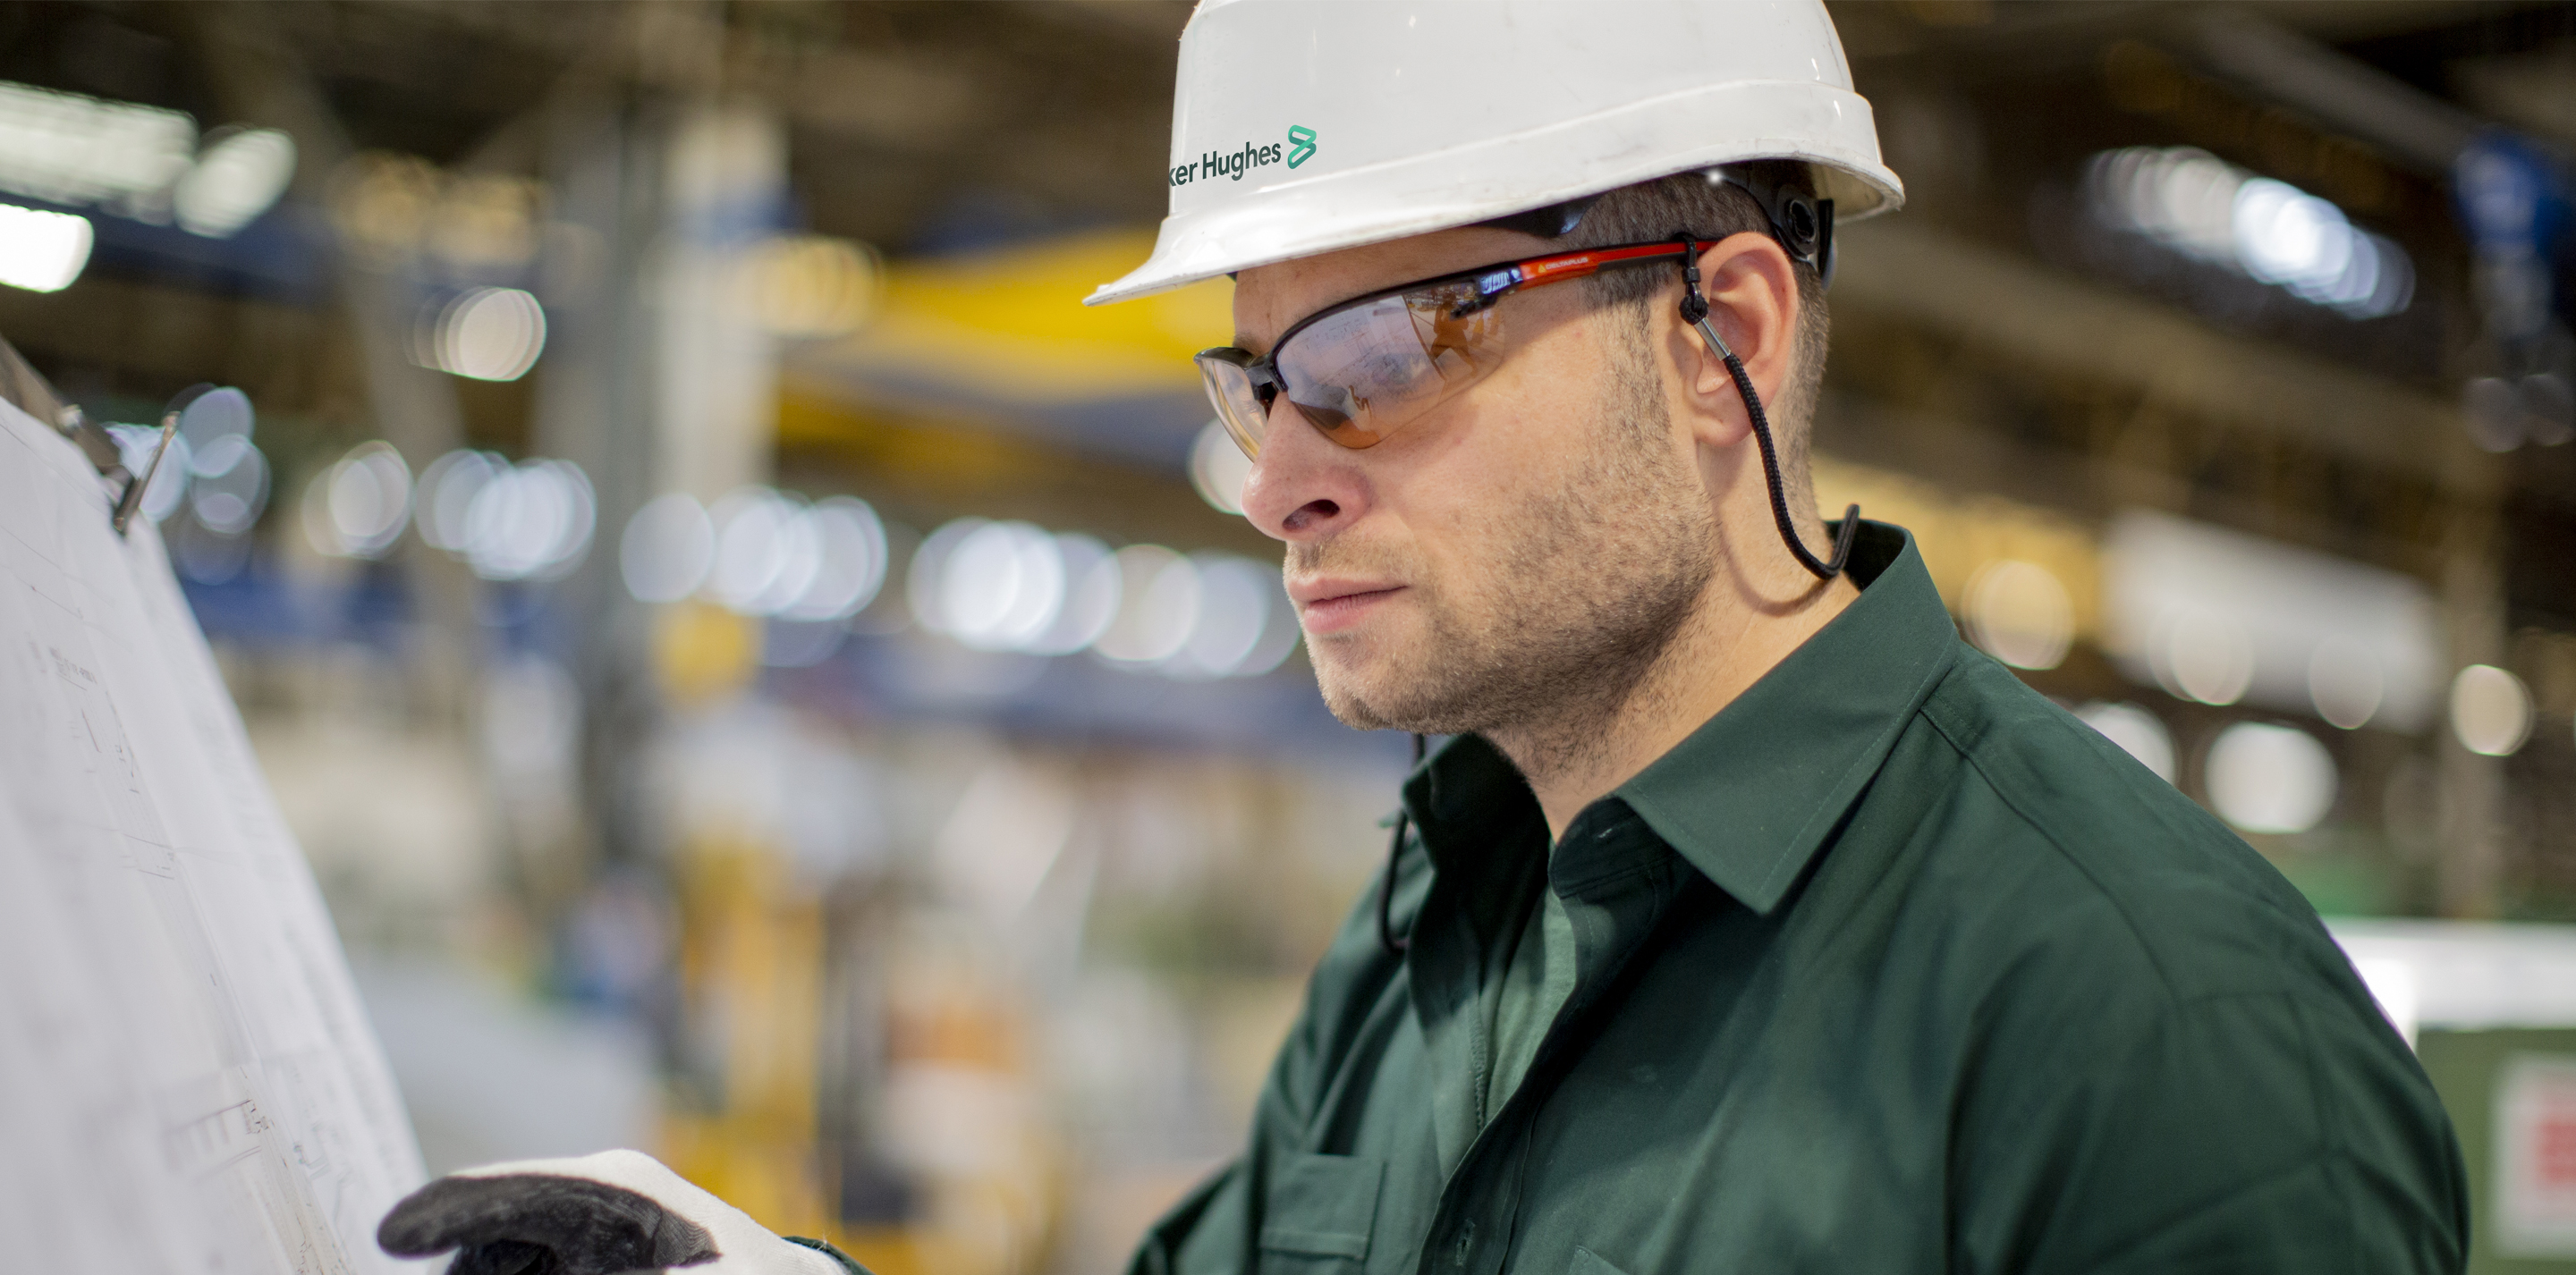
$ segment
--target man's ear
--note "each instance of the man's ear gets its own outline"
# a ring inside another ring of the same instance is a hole
[[[1766,409],[1790,383],[1800,316],[1797,269],[1775,240],[1764,234],[1743,231],[1705,247],[1700,258],[1702,293],[1710,306],[1707,322],[1741,362]],[[1750,437],[1750,420],[1736,386],[1719,353],[1676,312],[1667,316],[1675,360],[1684,373],[1684,390],[1695,434],[1709,446],[1730,447]]]

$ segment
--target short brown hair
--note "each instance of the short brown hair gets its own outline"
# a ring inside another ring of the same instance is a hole
[[[1736,185],[1716,183],[1693,171],[1614,190],[1602,196],[1558,244],[1567,249],[1652,241],[1689,233],[1711,243],[1737,233],[1772,233],[1769,220],[1752,196]],[[1774,401],[1764,404],[1780,454],[1781,478],[1794,513],[1814,508],[1808,441],[1829,345],[1830,319],[1822,278],[1816,269],[1797,267],[1799,315],[1790,374]],[[1629,307],[1642,323],[1649,304],[1678,292],[1679,270],[1631,267],[1602,272],[1586,282],[1600,304]],[[1813,194],[1811,186],[1798,183],[1803,193]]]

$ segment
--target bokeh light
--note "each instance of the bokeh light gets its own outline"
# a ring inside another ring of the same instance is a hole
[[[2074,607],[2065,586],[2044,567],[2024,560],[2002,559],[1985,564],[1972,579],[1964,597],[1970,638],[1981,648],[2009,666],[2037,670],[2054,669],[2064,660],[2074,633]]]
[[[414,362],[470,379],[501,382],[517,380],[533,366],[543,350],[547,329],[542,307],[535,297],[520,289],[485,287],[467,290],[423,317],[414,338]]]
[[[2315,826],[2332,808],[2340,779],[2330,752],[2311,735],[2294,727],[2243,721],[2223,730],[2212,744],[2205,763],[2206,785],[2213,808],[2233,826],[2250,833],[2285,834],[2303,832]]]
[[[2529,692],[2520,679],[2505,669],[2479,663],[2462,668],[2453,680],[2450,697],[2451,726],[2462,745],[2475,754],[2502,757],[2517,752],[2529,736],[2532,723],[2532,707]]]
[[[888,544],[883,524],[872,507],[857,498],[838,496],[819,501],[803,515],[819,550],[819,565],[801,593],[776,613],[786,621],[818,622],[844,620],[872,603],[888,574]]]
[[[779,493],[766,487],[746,487],[722,496],[709,510],[715,529],[715,553],[705,589],[711,599],[743,615],[771,615],[800,593],[820,567],[820,548],[801,519],[801,507]]]
[[[443,455],[424,468],[416,487],[415,525],[425,543],[464,559],[480,578],[498,581],[559,578],[576,568],[585,556],[596,527],[596,501],[587,475],[577,466],[561,460],[533,459],[514,466],[497,453],[461,449]]]
[[[1226,677],[1244,673],[1271,630],[1272,612],[1286,604],[1277,571],[1243,558],[1220,554],[1203,554],[1194,559],[1199,585],[1198,612],[1186,641],[1172,659],[1172,674],[1183,677]]]
[[[1198,433],[1191,448],[1190,471],[1194,488],[1209,505],[1223,512],[1238,515],[1243,512],[1242,491],[1252,472],[1253,464],[1220,421],[1211,419]]]
[[[416,485],[416,525],[423,540],[433,547],[454,553],[465,553],[468,543],[468,516],[474,500],[484,486],[509,469],[507,460],[495,453],[460,448],[437,458],[424,468]]]
[[[387,443],[372,440],[355,448],[313,478],[306,488],[302,508],[303,529],[311,546],[328,557],[377,558],[393,546],[409,520],[411,505],[411,474],[399,453]]]
[[[270,491],[270,470],[264,454],[242,433],[222,433],[192,450],[188,463],[190,508],[200,523],[210,530],[229,537],[249,531],[265,509]]]
[[[238,436],[247,442],[255,432],[255,412],[247,395],[236,387],[219,387],[202,393],[190,400],[180,413],[179,429],[194,450],[202,453],[226,436]]]
[[[2168,616],[2150,651],[2151,668],[2158,684],[2175,696],[2217,706],[2231,705],[2243,699],[2250,686],[2255,665],[2251,638],[2234,618],[2211,611],[2180,609]]]
[[[2158,776],[2169,783],[2173,781],[2175,755],[2170,732],[2154,713],[2131,703],[2094,701],[2075,709],[2078,718],[2117,745]]]
[[[1110,548],[1096,539],[1075,532],[1054,536],[1056,553],[1061,561],[1067,591],[1054,623],[1024,649],[1042,655],[1069,655],[1092,645],[1115,619],[1121,602],[1121,575]]]
[[[631,519],[620,541],[620,571],[631,595],[644,602],[668,603],[698,594],[743,616],[773,618],[784,624],[840,623],[871,604],[887,580],[890,565],[887,531],[871,505],[852,497],[833,497],[809,506],[801,497],[757,486],[734,490],[706,509],[685,493],[668,493],[650,502]]]
[[[956,543],[942,566],[938,611],[949,634],[970,647],[987,650],[1025,650],[1042,640],[1054,626],[1066,597],[1065,563],[1054,539],[1042,529],[1025,522],[989,522],[975,528]]]
[[[98,98],[20,83],[0,82],[0,188],[58,204],[93,204],[128,210],[150,208],[169,185],[187,171],[197,140],[196,120],[182,110]]]
[[[74,214],[49,212],[0,203],[0,284],[36,292],[58,292],[78,278],[89,258],[95,238],[89,220]]]
[[[1092,648],[1110,661],[1132,664],[1157,664],[1179,653],[1198,623],[1202,593],[1198,570],[1189,560],[1162,546],[1141,543],[1119,549],[1114,558],[1121,576],[1121,608]]]
[[[1097,539],[1076,533],[1052,535],[1032,524],[964,517],[943,525],[925,538],[910,564],[906,587],[914,617],[927,629],[979,650],[1060,657],[1088,649],[1114,665],[1190,680],[1257,676],[1279,666],[1301,637],[1275,567],[1230,554],[1207,552],[1186,556],[1159,545],[1132,545],[1113,551]]]
[[[715,528],[705,509],[687,493],[671,492],[649,501],[631,518],[620,540],[620,574],[632,598],[647,603],[676,603],[695,593],[707,578],[715,555]]]
[[[204,237],[229,237],[271,208],[285,191],[296,170],[297,152],[291,136],[277,129],[239,129],[221,136],[201,152],[192,168],[178,180],[171,192],[173,212],[182,228]]]
[[[753,250],[745,267],[751,303],[761,323],[772,334],[793,339],[821,339],[846,335],[862,327],[874,309],[882,268],[874,250],[850,240],[820,235],[775,235]]]
[[[2385,697],[2386,677],[2379,658],[2368,646],[2348,636],[2336,635],[2322,641],[2311,655],[2307,676],[2312,703],[2321,718],[2342,729],[2358,729],[2376,715]]]
[[[933,633],[946,634],[951,631],[944,604],[946,562],[957,545],[987,524],[988,520],[969,516],[944,523],[926,536],[914,552],[906,577],[906,600],[913,616],[923,628]]]
[[[2084,182],[2094,216],[2108,224],[2148,235],[2190,256],[2225,266],[2358,320],[2403,312],[2411,300],[2415,280],[2411,260],[2395,242],[2354,227],[2335,205],[2279,181],[2252,175],[2194,147],[2132,147],[2098,154],[2087,164]]]
[[[592,488],[581,468],[563,460],[535,459],[498,471],[475,490],[465,512],[463,554],[478,577],[499,581],[560,578],[577,567],[585,555],[595,530],[596,510]]]

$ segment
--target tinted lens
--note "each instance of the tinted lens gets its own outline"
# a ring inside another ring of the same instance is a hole
[[[1279,354],[1279,372],[1291,403],[1325,435],[1347,447],[1367,448],[1492,369],[1499,360],[1502,330],[1498,309],[1464,282],[1380,298],[1330,314],[1295,333]]]
[[[1246,456],[1257,460],[1266,424],[1266,413],[1246,368],[1228,355],[1240,355],[1232,350],[1214,350],[1201,353],[1196,360],[1209,396],[1219,419]]]

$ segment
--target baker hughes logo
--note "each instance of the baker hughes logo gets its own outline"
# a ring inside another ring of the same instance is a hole
[[[1200,160],[1170,168],[1167,183],[1175,187],[1198,180],[1222,177],[1239,182],[1252,169],[1283,161],[1291,169],[1297,168],[1313,156],[1317,148],[1317,134],[1303,126],[1290,126],[1285,147],[1280,144],[1257,145],[1249,143],[1229,153],[1206,152]]]

